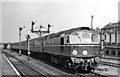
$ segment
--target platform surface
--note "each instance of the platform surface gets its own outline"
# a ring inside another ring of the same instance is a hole
[[[13,68],[9,62],[4,54],[0,53],[0,59],[1,57],[0,64],[0,69],[2,69],[2,74],[1,72],[2,77],[18,77],[17,72],[16,74],[15,68]],[[1,53],[1,49],[0,51]]]

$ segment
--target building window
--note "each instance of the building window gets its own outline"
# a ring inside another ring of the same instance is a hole
[[[120,32],[120,25],[118,28],[118,32]]]
[[[117,43],[120,43],[120,31],[117,35]]]
[[[109,50],[106,50],[105,53],[107,55],[109,55]]]
[[[104,40],[106,40],[106,35],[104,35]]]
[[[116,54],[114,50],[113,52],[112,50],[111,55],[115,55]]]
[[[105,35],[101,35],[101,40],[105,40]]]
[[[115,43],[115,34],[113,32],[111,35],[111,43]]]
[[[106,34],[106,42],[110,42],[110,35],[108,34]]]
[[[120,58],[120,51],[118,51],[118,55]]]

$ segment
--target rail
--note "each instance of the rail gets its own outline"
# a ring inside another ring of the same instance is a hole
[[[15,57],[5,52],[4,53],[15,67],[19,72],[22,77],[46,77],[44,74],[38,71],[29,65],[19,60]]]

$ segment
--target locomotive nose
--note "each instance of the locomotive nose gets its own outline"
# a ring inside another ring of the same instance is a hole
[[[88,45],[90,46],[86,45],[78,45],[80,46],[73,47],[71,51],[71,55],[77,57],[94,57],[100,54],[99,53],[98,50],[99,52],[99,47],[97,46],[92,46]]]

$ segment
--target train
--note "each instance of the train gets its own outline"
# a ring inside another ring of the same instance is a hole
[[[103,58],[117,60],[119,60],[120,54],[120,21],[115,23],[110,23],[106,25],[101,29],[101,33],[99,34],[101,34],[101,38],[102,48],[104,52],[103,53]]]
[[[42,58],[42,59],[50,62],[61,66],[68,69],[75,71],[76,73],[82,71],[94,71],[97,67],[97,66],[100,61],[101,44],[100,40],[100,36],[99,32],[92,29],[88,27],[77,27],[79,28],[74,28],[67,30],[61,31],[59,32],[46,35],[45,36],[32,39],[30,39],[30,56],[33,56],[37,58]],[[20,43],[18,42],[11,43],[9,47],[10,47],[11,50],[19,51],[20,46],[21,48],[22,53],[27,54],[28,46],[28,41],[25,40]]]

